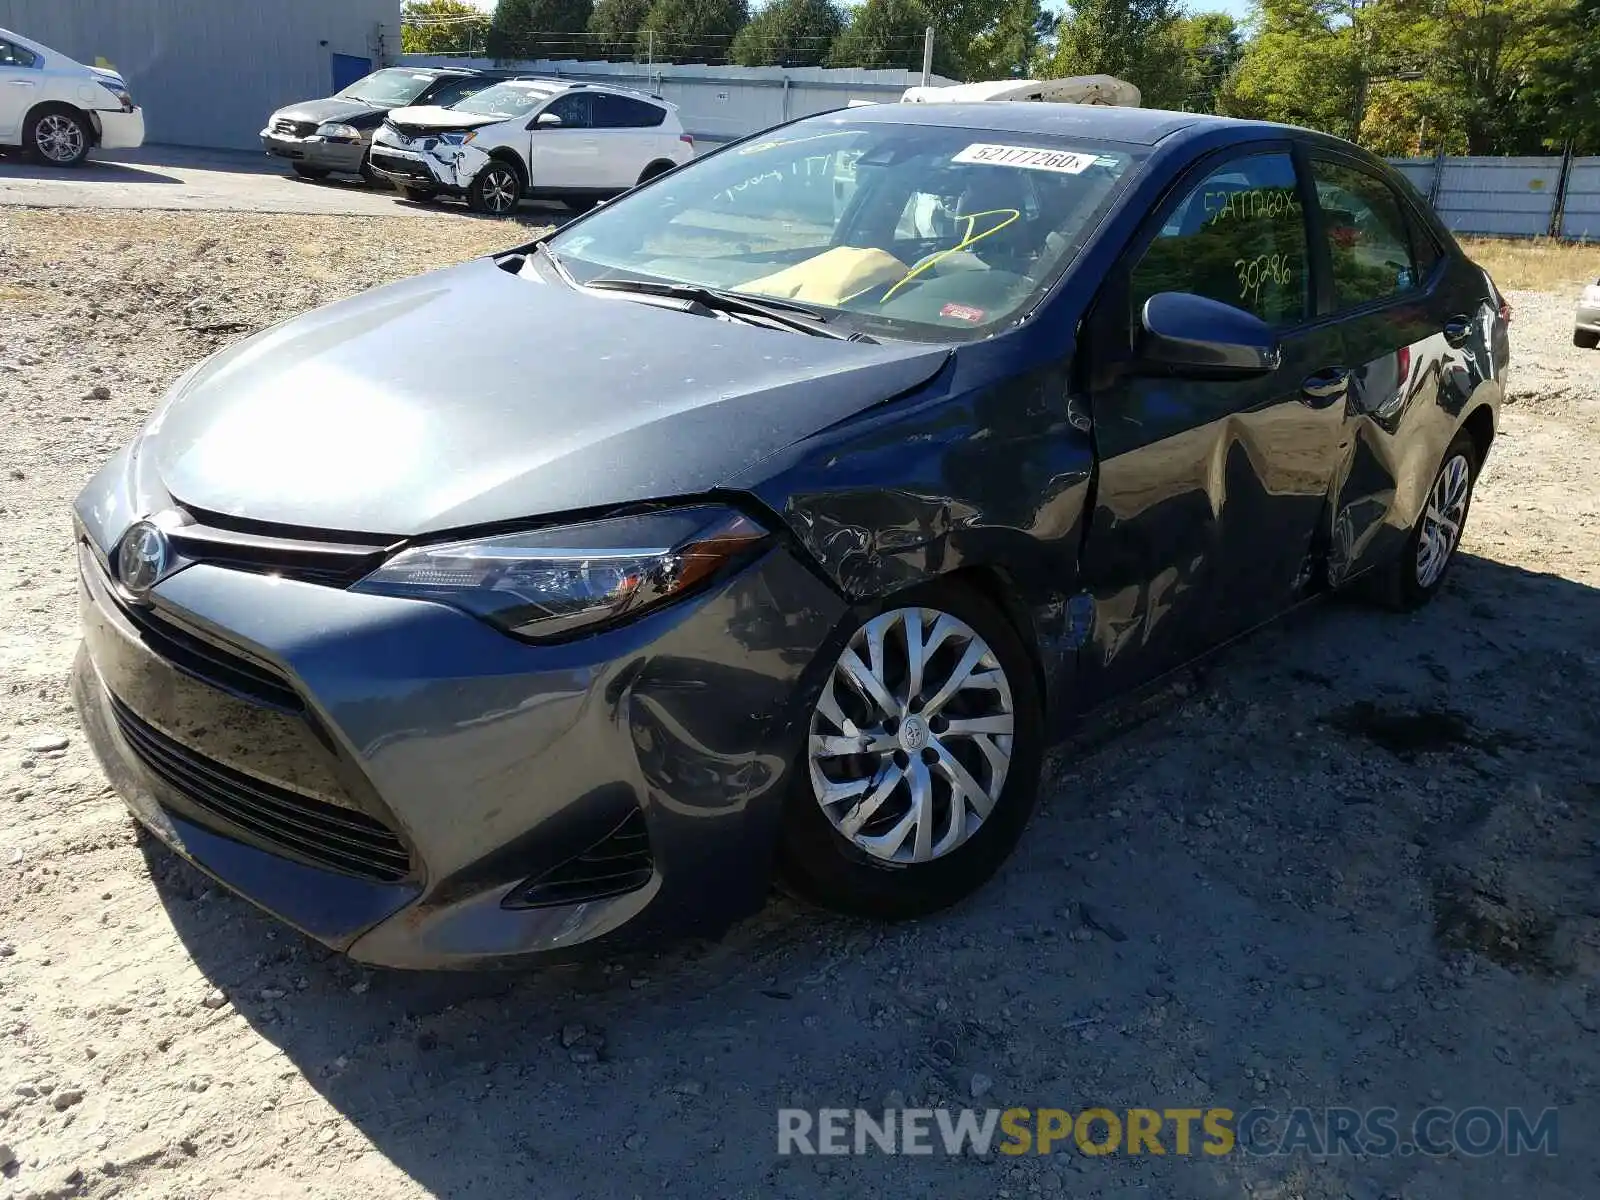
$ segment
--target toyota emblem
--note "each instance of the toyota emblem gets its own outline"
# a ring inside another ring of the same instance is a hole
[[[142,520],[130,527],[122,539],[117,561],[117,574],[122,585],[132,594],[140,595],[146,592],[165,575],[170,565],[171,551],[166,533],[153,522]]]

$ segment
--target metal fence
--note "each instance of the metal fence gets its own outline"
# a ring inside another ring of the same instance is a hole
[[[713,66],[702,64],[646,64],[626,62],[558,60],[500,63],[490,59],[449,56],[401,55],[402,66],[455,65],[486,69],[512,69],[542,76],[586,82],[611,83],[657,94],[677,105],[684,128],[699,140],[728,141],[801,116],[847,107],[853,101],[885,102],[898,99],[906,88],[922,83],[920,72],[847,68],[804,68]],[[935,85],[955,82],[936,74],[930,78]]]
[[[1541,157],[1440,157],[1432,158],[1403,158],[1390,160],[1431,203],[1450,229],[1458,233],[1521,237],[1551,236],[1572,239],[1600,239],[1600,157],[1547,156]]]

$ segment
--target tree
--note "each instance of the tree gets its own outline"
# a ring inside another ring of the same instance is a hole
[[[644,41],[636,36],[644,27],[654,0],[597,0],[588,23],[588,29],[594,43],[594,53],[610,59],[644,60],[646,50]]]
[[[654,35],[656,61],[722,63],[728,61],[732,40],[748,19],[747,0],[656,0],[645,21],[644,29]]]
[[[1050,75],[1058,77],[1105,73],[1139,86],[1145,108],[1177,108],[1183,104],[1186,80],[1182,50],[1178,37],[1180,14],[1173,0],[1081,0],[1061,22],[1057,51],[1050,67]]]
[[[843,28],[843,17],[829,0],[774,0],[743,27],[733,41],[731,56],[735,63],[745,66],[817,66],[824,62],[835,39]]]
[[[930,22],[930,16],[919,0],[868,0],[848,15],[846,26],[835,41],[829,55],[828,66],[919,69],[921,64],[925,31]],[[954,73],[949,51],[936,35],[934,70],[941,74]]]
[[[402,52],[410,54],[467,54],[484,51],[490,22],[486,14],[462,0],[407,0],[402,9]]]
[[[963,65],[965,77],[971,79],[1031,78],[1046,69],[1041,50],[1042,40],[1055,34],[1060,18],[1056,14],[1043,9],[1040,0],[1008,0],[990,27],[968,41]]]
[[[587,41],[586,28],[591,15],[593,0],[498,0],[488,33],[488,54],[500,60],[583,57]]]
[[[1218,96],[1218,111],[1226,115],[1285,122],[1352,137],[1358,133],[1363,86],[1361,51],[1353,21],[1338,22],[1340,6],[1317,0],[1259,0],[1255,18],[1256,34],[1246,47],[1235,72],[1223,83]]]
[[[1528,108],[1547,115],[1543,130],[1545,143],[1553,149],[1571,141],[1577,153],[1589,155],[1600,153],[1600,0],[1579,0],[1553,21],[1553,39],[1566,50],[1560,54],[1542,58],[1533,68],[1524,95]]]
[[[1237,67],[1244,50],[1243,32],[1230,14],[1214,12],[1181,17],[1175,25],[1176,40],[1182,46],[1184,77],[1182,108],[1189,111],[1216,113],[1219,94],[1223,85]]]

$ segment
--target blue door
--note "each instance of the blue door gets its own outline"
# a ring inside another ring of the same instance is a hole
[[[373,68],[371,58],[334,53],[331,55],[332,69],[333,92],[337,93],[371,73]]]

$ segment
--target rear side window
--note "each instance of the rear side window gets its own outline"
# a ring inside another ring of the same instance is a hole
[[[31,68],[37,65],[39,61],[39,57],[31,51],[8,41],[0,39],[0,66]]]
[[[427,95],[426,104],[442,107],[447,107],[482,90],[493,81],[471,77],[444,79]]]
[[[648,102],[614,94],[596,93],[593,97],[595,125],[602,128],[647,128],[661,126],[666,114],[664,109]]]
[[[1422,276],[1411,252],[1411,233],[1400,198],[1387,183],[1354,167],[1323,161],[1313,162],[1313,176],[1331,263],[1336,309],[1341,311],[1415,290]]]
[[[1129,277],[1135,315],[1149,297],[1161,292],[1184,292],[1204,296],[1247,311],[1276,327],[1294,325],[1305,318],[1309,296],[1305,223],[1292,159],[1286,154],[1274,153],[1234,159],[1212,171],[1179,202]]]

